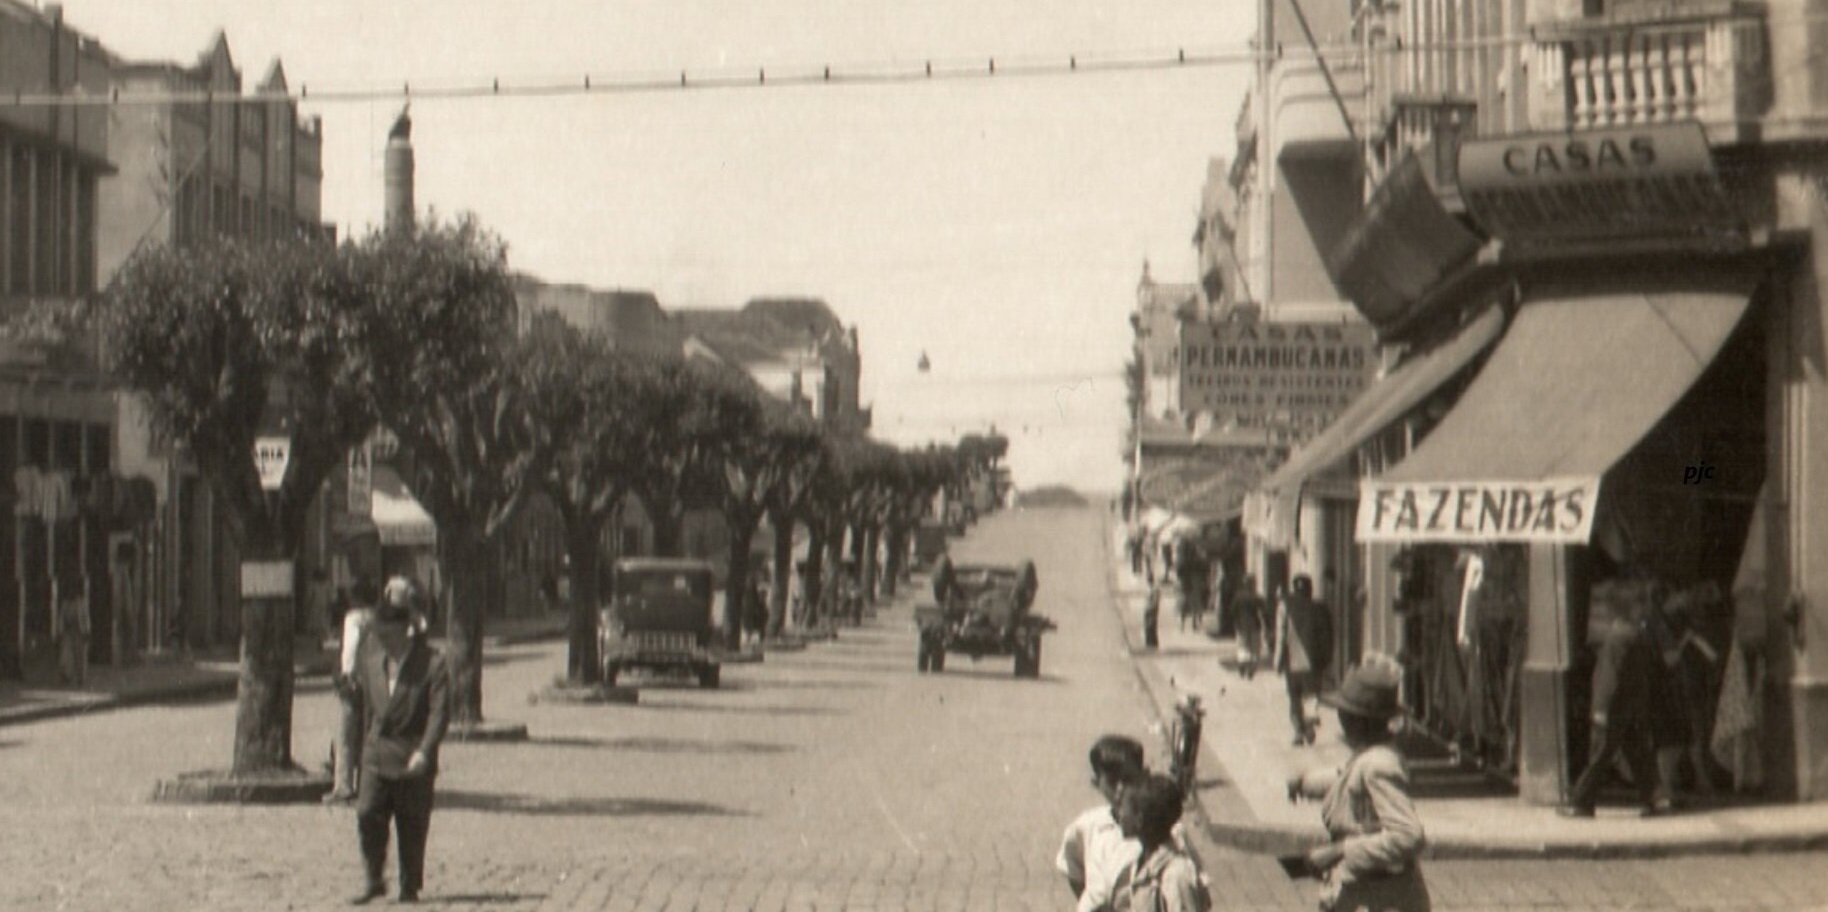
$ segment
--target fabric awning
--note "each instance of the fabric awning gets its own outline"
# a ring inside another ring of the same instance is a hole
[[[1748,308],[1749,294],[1743,281],[1723,280],[1726,288],[1560,296],[1533,301],[1522,306],[1501,343],[1451,412],[1407,458],[1381,476],[1360,482],[1359,541],[1524,541],[1584,543],[1590,535],[1600,476],[1629,452],[1689,389],[1715,357]]]
[[[1365,440],[1385,429],[1461,370],[1500,336],[1504,323],[1503,311],[1494,305],[1476,317],[1445,342],[1402,361],[1388,376],[1369,387],[1316,438],[1294,452],[1258,489],[1272,495],[1297,493],[1303,483],[1349,459]]]
[[[372,518],[383,546],[430,546],[436,544],[437,532],[433,519],[410,493],[395,470],[385,465],[375,465],[372,477]]]

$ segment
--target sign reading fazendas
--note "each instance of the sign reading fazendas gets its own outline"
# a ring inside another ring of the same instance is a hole
[[[1507,542],[1585,544],[1590,537],[1599,491],[1598,476],[1522,482],[1471,481],[1437,483],[1361,481],[1356,536],[1359,542],[1423,543],[1428,542]]]

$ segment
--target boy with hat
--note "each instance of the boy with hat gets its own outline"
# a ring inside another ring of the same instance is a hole
[[[1321,695],[1321,702],[1338,710],[1341,734],[1352,754],[1339,768],[1299,774],[1289,782],[1290,799],[1319,797],[1323,824],[1332,840],[1308,852],[1306,863],[1322,880],[1321,906],[1322,910],[1367,908],[1403,912],[1430,909],[1430,900],[1417,861],[1427,840],[1408,793],[1407,767],[1393,745],[1392,719],[1401,714],[1398,698],[1399,668],[1390,660],[1373,657],[1348,672],[1339,690]]]
[[[358,831],[366,875],[364,889],[352,902],[362,905],[385,894],[384,870],[390,824],[399,831],[400,902],[416,902],[422,885],[425,846],[432,808],[439,747],[448,725],[450,679],[445,657],[425,643],[412,611],[412,586],[395,586],[390,582],[376,610],[370,634],[381,649],[380,662],[363,662],[359,677],[368,719],[357,802]]]

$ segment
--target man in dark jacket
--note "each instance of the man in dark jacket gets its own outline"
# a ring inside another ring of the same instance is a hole
[[[1294,745],[1311,744],[1315,741],[1314,722],[1306,715],[1306,697],[1319,695],[1332,651],[1332,622],[1329,607],[1314,598],[1311,578],[1304,574],[1293,577],[1290,591],[1280,602],[1276,622],[1275,669],[1285,675]]]
[[[1609,620],[1598,646],[1592,682],[1592,723],[1589,762],[1570,791],[1569,802],[1558,810],[1564,817],[1593,817],[1597,796],[1621,754],[1628,765],[1646,817],[1661,811],[1655,791],[1656,765],[1650,724],[1652,665],[1658,661],[1640,619],[1631,610],[1621,610]]]
[[[424,857],[440,746],[449,720],[450,678],[445,657],[427,644],[413,620],[410,589],[390,586],[375,613],[373,635],[380,649],[369,651],[358,672],[368,718],[356,810],[366,878],[364,889],[352,902],[362,905],[385,894],[384,872],[390,823],[397,829],[401,902],[415,902],[422,886]]]

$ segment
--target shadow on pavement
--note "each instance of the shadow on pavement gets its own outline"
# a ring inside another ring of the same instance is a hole
[[[659,703],[643,700],[633,707],[636,711],[645,710],[680,712],[697,712],[723,714],[741,714],[783,716],[837,715],[841,711],[828,707],[761,705],[739,705],[704,703]]]
[[[798,750],[795,746],[775,743],[748,741],[699,741],[686,739],[629,737],[610,739],[574,736],[552,736],[529,739],[528,744],[540,746],[580,747],[614,750],[660,753],[725,754],[775,754]]]
[[[471,810],[483,812],[540,816],[595,816],[618,817],[647,816],[752,816],[749,812],[739,811],[708,803],[637,798],[587,798],[551,799],[534,796],[487,792],[441,791],[436,795],[436,805],[441,810]]]
[[[873,658],[861,656],[854,660],[843,661],[821,658],[805,658],[782,662],[780,667],[797,669],[802,668],[844,671],[872,672],[897,671],[901,663],[892,661],[898,657],[892,654],[883,654]],[[912,666],[913,654],[911,650],[907,656],[908,664]]]
[[[422,901],[429,903],[448,903],[468,905],[506,905],[543,900],[547,894],[487,893],[481,894],[425,895],[421,897]]]
[[[725,682],[721,689],[729,691],[807,690],[848,690],[881,689],[884,685],[878,682],[858,679],[835,678],[823,680],[765,680],[747,679],[740,681]]]
[[[1175,647],[1152,649],[1144,647],[1130,647],[1129,654],[1133,657],[1176,657],[1199,656],[1210,654],[1210,650],[1205,650],[1183,647]]]
[[[952,663],[958,661],[949,657],[947,669],[937,673],[928,673],[930,677],[995,681],[1006,681],[1014,685],[1051,684],[1056,685],[1065,683],[1067,679],[1051,674],[1042,674],[1036,678],[1028,679],[1016,678],[1008,667],[997,668],[988,665],[978,668],[958,667]]]

